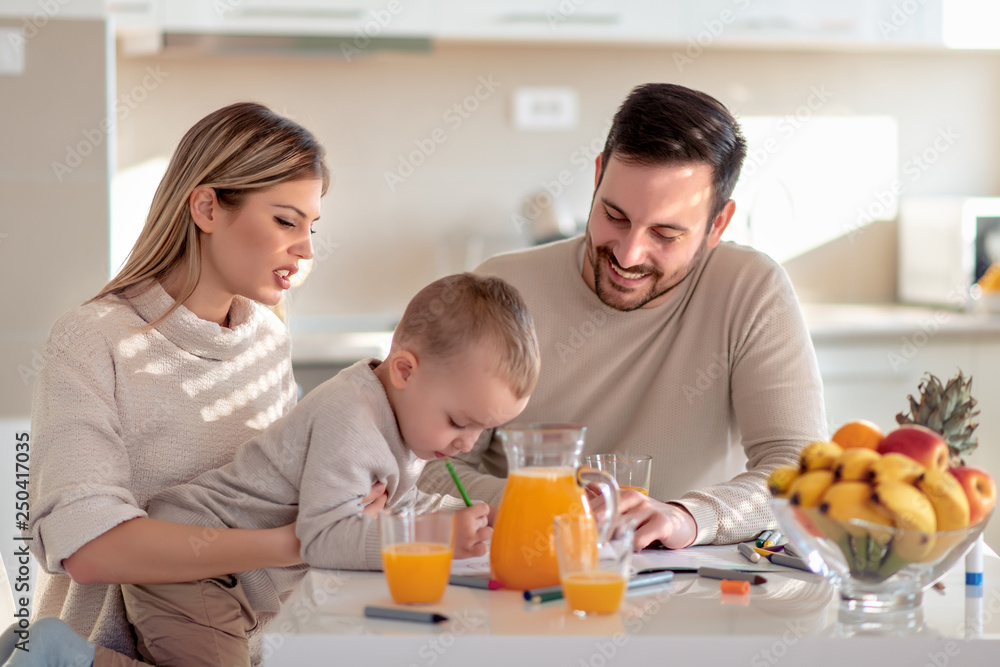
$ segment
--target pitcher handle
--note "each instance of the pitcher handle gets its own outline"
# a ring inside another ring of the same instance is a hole
[[[584,486],[592,483],[598,486],[605,502],[604,521],[598,523],[599,529],[598,544],[605,544],[608,538],[619,510],[619,498],[620,490],[616,479],[606,471],[589,468],[579,468],[577,472],[577,482]]]

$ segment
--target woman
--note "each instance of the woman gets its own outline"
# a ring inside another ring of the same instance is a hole
[[[293,524],[279,529],[210,531],[146,518],[144,510],[151,495],[231,460],[238,446],[293,407],[296,394],[290,363],[290,343],[284,324],[266,307],[278,304],[300,262],[312,258],[310,235],[330,179],[322,148],[309,131],[257,104],[241,103],[222,108],[199,121],[182,139],[157,190],[143,230],[121,272],[90,301],[59,318],[45,347],[47,363],[37,379],[32,410],[31,547],[42,566],[35,598],[35,617],[57,616],[98,646],[94,664],[123,664],[102,646],[137,658],[133,635],[125,620],[119,584],[188,581],[269,566],[290,566],[301,562]]]

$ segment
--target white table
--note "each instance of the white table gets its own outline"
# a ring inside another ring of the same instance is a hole
[[[945,591],[927,590],[922,606],[914,612],[864,622],[840,613],[838,591],[815,575],[789,570],[765,573],[769,582],[754,587],[747,598],[722,598],[718,581],[680,573],[671,584],[630,592],[620,613],[579,619],[571,614],[561,600],[532,606],[517,592],[480,590],[450,586],[441,603],[417,607],[448,614],[450,622],[434,625],[367,619],[362,614],[364,605],[393,606],[382,573],[312,570],[265,634],[264,663],[267,667],[323,665],[372,665],[485,667],[489,665],[603,667],[610,665],[668,664],[765,667],[774,665],[849,666],[874,664],[915,666],[994,665],[1000,659],[1000,558],[986,557],[984,597],[967,599],[962,560],[944,579]],[[967,613],[977,620],[967,625]]]

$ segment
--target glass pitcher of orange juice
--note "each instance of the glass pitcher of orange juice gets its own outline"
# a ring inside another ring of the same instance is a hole
[[[561,424],[527,424],[509,426],[496,431],[503,444],[508,464],[507,481],[495,522],[491,550],[492,577],[509,589],[519,590],[558,585],[560,581],[554,539],[553,518],[559,514],[577,513],[590,515],[591,511],[584,487],[589,484],[600,490],[605,500],[605,515],[598,525],[602,527],[598,542],[603,544],[618,512],[618,486],[613,476],[604,471],[579,468],[579,459],[583,448],[586,427]]]

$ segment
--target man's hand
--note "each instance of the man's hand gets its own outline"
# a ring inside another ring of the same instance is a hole
[[[368,495],[362,499],[362,505],[364,505],[363,513],[373,517],[377,517],[379,513],[385,507],[388,497],[385,484],[378,480],[372,487]]]
[[[484,543],[491,539],[494,530],[487,525],[491,507],[485,503],[477,503],[456,513],[456,519],[454,549],[454,558],[459,559],[482,556],[487,553],[487,545]]]
[[[664,547],[672,549],[687,547],[693,543],[697,535],[697,526],[692,516],[681,506],[651,499],[637,491],[627,490],[621,492],[621,499],[619,509],[622,516],[636,519],[635,550],[637,551],[658,540]]]

